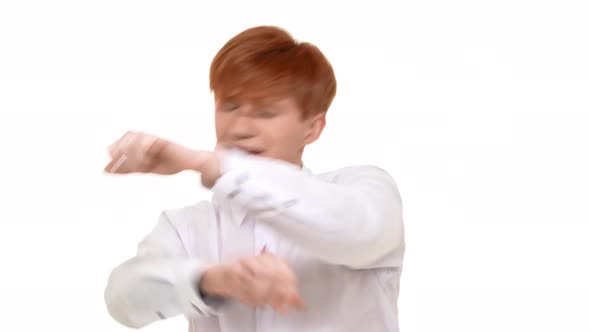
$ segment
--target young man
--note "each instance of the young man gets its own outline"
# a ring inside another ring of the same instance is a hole
[[[244,31],[233,38],[218,52],[211,65],[210,84],[215,97],[217,148],[213,151],[194,150],[145,133],[129,132],[109,147],[112,160],[104,169],[110,173],[124,174],[135,172],[173,174],[187,170],[199,172],[204,186],[214,191],[212,201],[164,211],[154,229],[139,245],[137,255],[112,270],[105,293],[107,308],[114,319],[127,327],[139,328],[158,320],[182,314],[188,318],[191,331],[398,331],[397,300],[405,245],[404,241],[401,200],[394,180],[383,170],[370,166],[347,167],[332,172],[314,175],[301,163],[304,147],[318,139],[325,125],[325,115],[336,93],[336,80],[331,66],[319,49],[308,43],[296,42],[286,31],[273,27],[258,27]]]

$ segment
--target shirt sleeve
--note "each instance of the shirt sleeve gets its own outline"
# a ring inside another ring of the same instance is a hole
[[[118,322],[128,327],[135,328],[140,328],[155,321],[182,314],[188,317],[201,317],[215,315],[215,310],[204,302],[198,289],[198,284],[201,276],[207,267],[196,259],[189,257],[176,230],[164,211],[160,217],[156,227],[139,243],[137,255],[116,267],[111,273],[104,293],[106,305],[110,315]]]
[[[403,227],[401,199],[396,184],[391,176],[380,168],[369,166],[349,167],[336,172],[334,181],[328,182],[301,171],[298,167],[288,163],[270,159],[250,156],[240,151],[231,150],[222,156],[222,175],[212,189],[215,193],[233,201],[244,208],[259,221],[265,223],[281,235],[292,241],[318,258],[330,263],[345,265],[354,268],[361,268],[369,266],[403,245]]]

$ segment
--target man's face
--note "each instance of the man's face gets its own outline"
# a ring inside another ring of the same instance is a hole
[[[302,166],[301,158],[304,147],[317,139],[321,133],[325,123],[324,113],[305,119],[301,117],[301,112],[292,98],[287,98],[269,102],[252,102],[241,100],[216,100],[216,111],[215,116],[217,143],[227,147],[237,147],[251,154],[285,161]]]

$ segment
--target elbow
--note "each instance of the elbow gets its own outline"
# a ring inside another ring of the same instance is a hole
[[[392,234],[389,232],[384,230],[382,233],[367,237],[354,242],[349,246],[348,255],[343,258],[343,264],[356,269],[379,265],[379,261],[394,253],[403,245],[403,241],[398,240],[397,234]]]
[[[357,225],[357,239],[355,248],[357,253],[351,264],[353,266],[358,266],[362,267],[380,265],[389,260],[394,256],[398,256],[399,252],[404,250],[405,246],[404,235],[404,228],[401,198],[397,186],[393,183],[389,183],[386,189],[380,195],[376,195],[371,198],[375,201],[380,203],[372,206],[368,202],[362,206],[365,207]]]
[[[136,321],[132,319],[132,311],[127,303],[125,294],[120,293],[118,294],[112,293],[108,288],[105,292],[105,303],[109,314],[115,321],[124,326],[128,328],[135,329],[139,329],[143,327],[148,324],[141,324]]]
[[[132,318],[133,309],[130,303],[129,298],[130,295],[125,290],[129,288],[123,285],[123,280],[120,279],[116,268],[110,277],[104,293],[104,299],[107,310],[110,316],[118,323],[128,328],[135,329],[139,329],[145,326],[147,324],[140,324]]]
[[[389,257],[398,256],[399,251],[405,247],[401,197],[395,181],[387,174],[379,171],[378,175],[372,174],[362,181],[355,190],[351,190],[345,200],[335,209],[325,216],[328,225],[337,225],[331,235],[326,237],[328,241],[321,247],[326,249],[332,263],[344,265],[353,268],[363,268],[371,266],[377,266],[393,260]]]
[[[354,268],[362,268],[375,265],[381,260],[389,255],[393,254],[404,246],[404,239],[403,223],[401,213],[395,209],[391,209],[385,213],[374,213],[374,211],[367,210],[364,217],[358,219],[357,227],[354,227],[348,238],[351,240],[343,244],[346,249],[341,251],[341,264]]]
[[[140,329],[145,325],[138,324],[131,319],[129,313],[121,304],[121,299],[115,299],[111,298],[106,300],[106,304],[109,314],[115,321],[124,326],[133,329]]]

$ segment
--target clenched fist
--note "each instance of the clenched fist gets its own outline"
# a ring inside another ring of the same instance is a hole
[[[216,152],[195,150],[153,135],[141,132],[129,131],[108,147],[111,160],[104,168],[105,172],[118,174],[141,173],[150,173],[166,175],[176,174],[185,170],[193,170],[201,173],[202,182],[209,189],[220,176],[220,166],[219,155],[224,151],[220,147]]]
[[[142,132],[129,131],[119,139],[109,146],[109,153],[112,159],[105,168],[105,172],[120,174],[139,173],[174,174],[190,168],[195,159],[195,153],[189,149],[185,147],[161,138]]]
[[[286,262],[273,254],[264,250],[260,255],[242,258],[234,263],[216,265],[207,270],[201,279],[199,287],[204,293],[234,299],[252,306],[263,306],[270,305],[274,309],[282,313],[286,313],[292,309],[304,309],[304,304],[298,293],[296,277]]]

